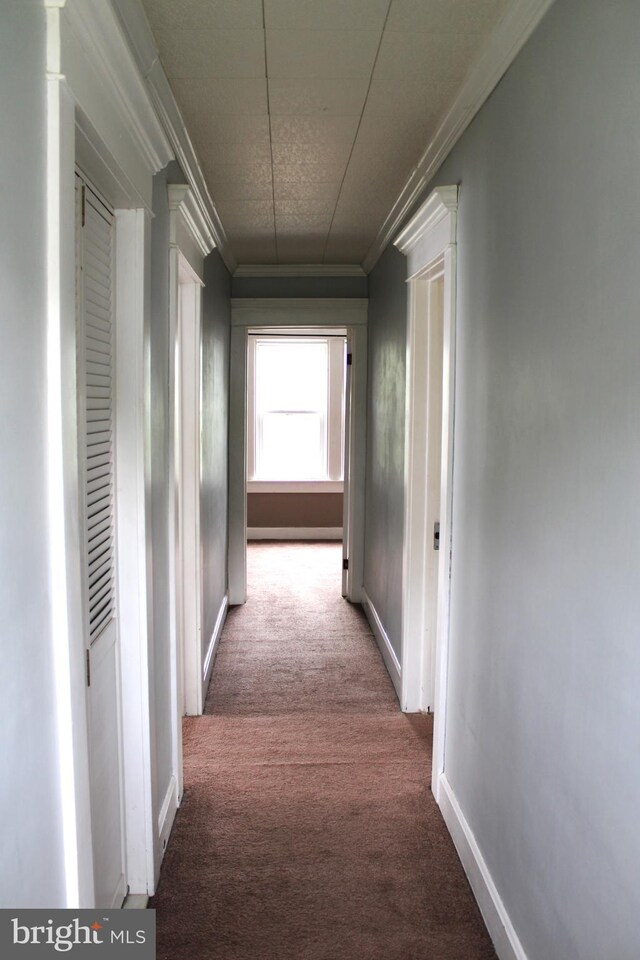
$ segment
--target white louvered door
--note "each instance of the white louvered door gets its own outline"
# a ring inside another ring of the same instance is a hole
[[[77,293],[79,464],[84,543],[85,616],[90,756],[92,826],[96,907],[120,907],[126,892],[124,854],[118,628],[115,591],[115,563],[114,368],[115,356],[113,312],[114,288],[114,214],[79,176],[77,180]]]

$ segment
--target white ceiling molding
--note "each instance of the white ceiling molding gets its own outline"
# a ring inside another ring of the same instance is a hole
[[[237,265],[230,248],[227,236],[208,189],[204,175],[196,155],[192,142],[161,63],[153,35],[140,0],[112,0],[113,5],[118,12],[122,25],[138,67],[145,81],[158,116],[165,130],[183,172],[193,192],[194,201],[200,208],[207,227],[207,231],[213,239],[227,268],[233,273]]]
[[[233,276],[237,278],[250,277],[342,277],[358,277],[362,278],[366,276],[365,272],[360,265],[348,264],[256,264],[238,265]]]
[[[368,298],[231,298],[231,327],[277,327],[288,328],[292,327],[329,326],[347,327],[367,324]]]
[[[174,156],[170,142],[160,122],[114,10],[102,0],[45,0],[48,12],[47,67],[49,76],[65,80],[78,106],[84,115],[91,116],[101,139],[115,143],[113,149],[122,168],[147,204],[149,198],[140,186],[145,177],[164,168]],[[123,132],[116,141],[108,135],[116,127]]]
[[[417,272],[432,261],[443,250],[456,243],[457,212],[458,202],[458,187],[454,185],[435,188],[395,240],[394,245],[408,258],[408,280],[412,279]]]
[[[168,201],[170,211],[177,211],[203,256],[205,257],[215,248],[215,241],[210,229],[209,224],[196,200],[193,191],[190,186],[182,184],[169,184],[168,189]],[[171,237],[170,242],[177,243],[176,237]]]
[[[471,67],[455,98],[418,163],[411,173],[384,222],[362,265],[364,270],[369,273],[388,244],[399,229],[411,208],[500,80],[526,42],[554,0],[512,0],[487,42],[480,56]]]

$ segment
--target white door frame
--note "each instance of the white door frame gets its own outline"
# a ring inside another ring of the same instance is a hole
[[[429,287],[430,281],[439,277],[444,279],[441,478],[440,487],[440,541],[437,597],[430,600],[437,603],[434,669],[434,728],[432,788],[438,801],[440,777],[444,771],[445,758],[452,524],[453,440],[455,371],[456,259],[456,237],[458,189],[455,185],[435,189],[394,242],[398,249],[407,256],[409,292],[407,345],[407,393],[405,455],[405,483],[401,673],[401,706],[404,711],[422,711],[432,705],[425,701],[424,671],[430,660],[432,638],[427,637],[425,585],[427,553],[433,548],[433,531],[426,526],[427,452],[426,437],[428,421],[427,388],[429,363],[427,334]]]
[[[236,298],[231,300],[230,399],[229,425],[230,435],[229,464],[229,604],[243,604],[247,595],[246,569],[247,519],[247,338],[249,328],[346,328],[352,349],[352,399],[349,422],[345,425],[350,446],[349,475],[345,484],[349,521],[344,531],[349,561],[346,595],[351,602],[361,602],[364,561],[364,501],[366,422],[367,332],[368,299],[294,298],[280,299]]]
[[[168,185],[170,219],[170,428],[170,514],[169,518],[172,681],[174,728],[173,734],[174,746],[173,757],[178,799],[182,794],[182,716],[202,714],[206,687],[206,671],[203,667],[202,609],[203,591],[201,560],[200,501],[200,452],[202,373],[202,300],[204,284],[204,259],[213,248],[214,243],[191,188],[185,185]]]
[[[115,438],[117,570],[116,594],[120,636],[127,883],[133,893],[153,892],[159,861],[152,791],[153,743],[151,717],[151,581],[146,559],[149,468],[149,241],[153,175],[172,159],[172,152],[125,41],[113,7],[98,0],[45,0],[47,21],[47,191],[48,359],[47,382],[48,426],[48,521],[58,739],[67,907],[93,907],[95,900],[93,865],[83,624],[78,458],[77,454],[74,175],[76,163],[113,205],[116,213],[115,333],[118,357],[115,377],[117,434]]]

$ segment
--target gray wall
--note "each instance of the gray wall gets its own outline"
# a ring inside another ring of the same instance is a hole
[[[406,332],[407,299],[406,292],[406,260],[394,247],[386,250],[369,279],[368,350],[367,458],[366,477],[364,587],[379,615],[396,654],[400,655],[401,627],[403,528]]]
[[[433,182],[461,184],[459,216],[458,325],[451,647],[446,772],[530,960],[635,960],[640,942],[640,831],[637,824],[640,807],[640,496],[640,321],[639,61],[640,5],[634,0],[558,0]],[[387,268],[382,260],[371,279],[373,293]]]
[[[203,415],[201,447],[201,467],[202,487],[200,508],[201,512],[202,566],[204,589],[202,618],[203,640],[203,652],[205,656],[227,586],[228,492],[228,406],[229,384],[230,306],[231,277],[216,250],[205,259],[202,328],[203,372]]]
[[[0,473],[0,555],[3,559],[0,593],[0,822],[0,907],[63,906],[65,899],[57,755],[48,569],[46,467],[46,378],[45,13],[41,0],[4,0],[0,12],[0,114],[5,132],[0,158],[0,221],[4,227],[0,260],[0,302],[2,306],[2,348],[0,352],[0,448],[3,452]]]
[[[301,527],[342,527],[343,519],[343,493],[272,493],[250,492],[247,496],[247,527]]]
[[[239,298],[300,298],[309,297],[332,298],[366,298],[368,294],[368,277],[241,277],[232,279],[232,296]]]

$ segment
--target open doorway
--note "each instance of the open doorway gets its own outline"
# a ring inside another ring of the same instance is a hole
[[[230,435],[236,439],[230,451],[229,604],[243,604],[247,596],[247,538],[342,540],[342,594],[355,603],[360,601],[362,587],[366,388],[366,300],[290,300],[276,301],[233,300],[232,308]]]

